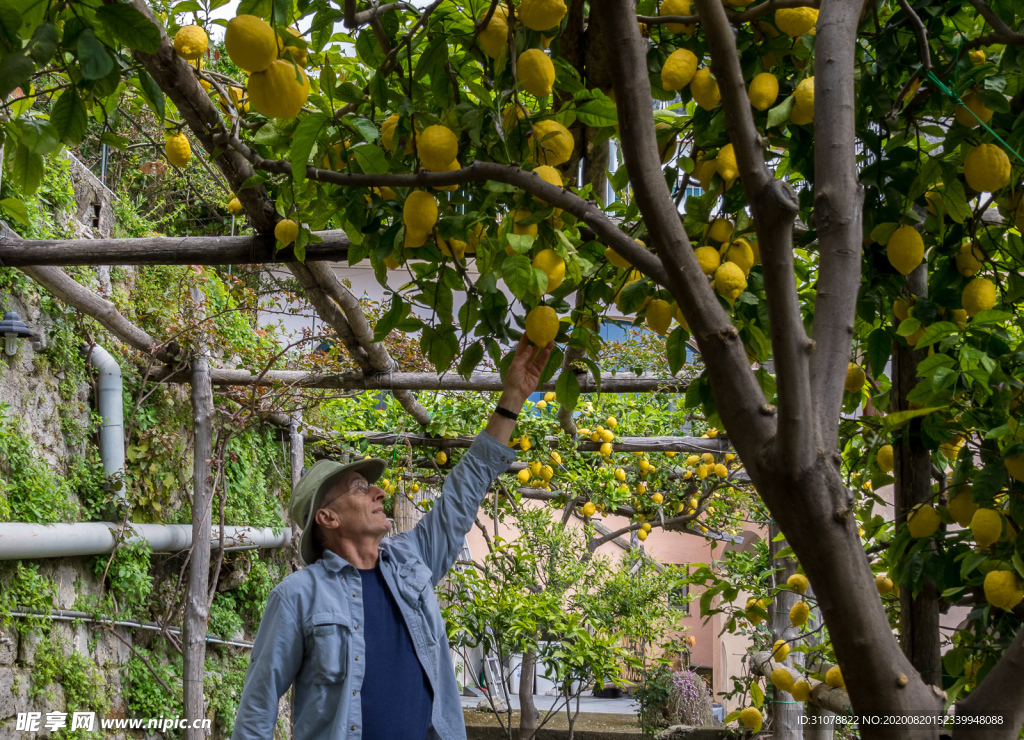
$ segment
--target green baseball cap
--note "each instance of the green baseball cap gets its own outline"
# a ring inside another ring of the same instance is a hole
[[[371,484],[375,483],[388,467],[384,459],[368,458],[345,464],[332,460],[325,459],[317,461],[301,478],[293,490],[289,506],[289,518],[303,529],[299,542],[299,557],[304,565],[310,565],[321,557],[320,549],[313,537],[313,518],[316,511],[320,508],[327,493],[347,474],[353,472],[359,473]]]

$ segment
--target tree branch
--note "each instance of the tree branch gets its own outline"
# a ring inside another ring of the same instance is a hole
[[[923,78],[927,76],[932,67],[930,49],[927,30],[918,14],[914,11],[907,0],[898,0],[901,8],[907,17],[911,24],[918,42],[919,52],[922,62],[920,72],[920,76]],[[819,32],[822,30],[821,25],[821,19],[819,19]],[[856,23],[853,30],[856,31]],[[817,59],[815,66],[817,71]]]
[[[727,10],[726,14],[730,22],[736,25],[758,19],[779,9],[808,7],[817,9],[821,4],[821,0],[770,0],[740,12]],[[701,22],[700,15],[678,16],[641,16],[636,17],[637,22],[652,25],[667,23],[691,24]]]
[[[838,445],[838,424],[846,373],[853,338],[856,304],[860,280],[863,233],[862,213],[864,193],[859,181],[856,150],[848,144],[855,139],[854,77],[856,36],[860,6],[850,2],[826,2],[818,19],[818,49],[815,59],[815,152],[814,221],[819,243],[819,272],[813,329],[815,351],[811,358],[811,388],[814,401],[818,443],[822,450],[836,450]]]
[[[804,331],[799,298],[796,288],[792,244],[792,229],[799,207],[794,193],[787,183],[775,179],[764,161],[762,140],[754,123],[744,81],[734,35],[720,0],[697,0],[697,9],[703,20],[714,72],[720,88],[728,133],[733,145],[742,184],[753,214],[760,248],[776,373],[779,404],[778,432],[775,438],[776,464],[797,473],[811,466],[816,459],[808,355],[813,346]]]
[[[1007,718],[1007,709],[1024,706],[1024,681],[1020,680],[1024,672],[1024,627],[1018,629],[1016,637],[993,668],[970,694],[956,705],[956,716],[967,715],[981,716],[1001,713]],[[958,725],[956,732],[957,740],[963,737],[990,740],[1010,740],[1019,736],[1020,728],[1020,718],[1010,711],[1009,721],[998,727],[991,725]]]
[[[1024,34],[1012,31],[1002,19],[982,0],[968,0],[972,5],[993,29],[993,33],[977,38],[968,45],[973,48],[998,43],[1012,45],[1024,45]]]

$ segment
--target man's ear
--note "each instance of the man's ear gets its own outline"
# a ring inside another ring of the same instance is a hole
[[[314,514],[314,521],[321,527],[327,529],[332,529],[337,528],[340,524],[337,516],[331,511],[327,509],[321,508]]]

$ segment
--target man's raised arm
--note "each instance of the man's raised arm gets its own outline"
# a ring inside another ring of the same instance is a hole
[[[539,352],[523,336],[518,346],[513,360],[506,373],[504,391],[484,430],[445,480],[441,495],[434,503],[433,507],[409,534],[414,539],[424,560],[431,569],[435,585],[452,566],[460,551],[466,534],[472,526],[483,498],[494,479],[507,470],[516,455],[508,445],[518,415],[525,401],[537,388],[541,373],[553,348],[553,342]]]

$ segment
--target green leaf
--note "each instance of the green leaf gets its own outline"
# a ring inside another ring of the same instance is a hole
[[[404,305],[403,300],[399,294],[395,293],[392,298],[391,306],[378,321],[374,330],[374,342],[380,342],[395,328],[402,317]]]
[[[484,351],[482,343],[478,341],[470,345],[463,354],[458,365],[458,371],[459,375],[468,380],[471,375],[479,363],[483,359]]]
[[[71,146],[75,146],[82,141],[86,133],[88,121],[86,106],[75,89],[71,87],[63,92],[54,104],[51,110],[51,122],[56,130],[60,140]]]
[[[388,84],[386,79],[377,71],[370,80],[369,85],[369,92],[374,106],[381,109],[386,109],[388,102]]]
[[[356,116],[348,116],[343,120],[343,124],[359,133],[366,142],[373,142],[378,138],[379,132],[373,122],[365,118]]]
[[[446,35],[440,34],[433,38],[428,46],[421,55],[416,65],[414,73],[414,79],[419,80],[426,75],[433,77],[437,75],[445,76],[444,66],[448,60],[448,40]]]
[[[114,69],[114,60],[96,36],[92,29],[87,29],[78,37],[78,60],[82,76],[87,80],[98,80],[104,77]]]
[[[979,312],[970,321],[971,325],[975,326],[992,323],[1003,323],[1013,319],[1013,314],[1003,311],[992,309]]]
[[[779,126],[786,122],[790,117],[793,106],[795,102],[795,96],[791,95],[783,101],[783,102],[769,110],[768,115],[767,127],[770,128]]]
[[[985,552],[972,551],[968,553],[961,563],[961,568],[960,575],[961,579],[966,579],[989,555]]]
[[[163,92],[153,78],[144,70],[139,70],[138,74],[139,88],[149,106],[153,111],[162,123],[165,118],[165,101]]]
[[[56,52],[58,41],[57,31],[53,23],[47,22],[37,27],[24,51],[40,68],[48,64]]]
[[[897,333],[899,336],[906,337],[911,335],[918,331],[921,327],[921,321],[913,317],[909,317],[902,321],[897,329]]]
[[[305,181],[306,171],[306,166],[309,161],[311,152],[321,132],[327,123],[327,114],[320,112],[314,112],[301,119],[296,127],[292,138],[291,159],[293,179],[297,184]]]
[[[943,667],[950,676],[957,676],[962,674],[966,660],[966,657],[960,648],[956,647],[948,651],[942,658],[942,663]]]
[[[671,374],[675,376],[685,364],[687,355],[686,332],[681,326],[677,326],[670,334],[666,342],[666,352]]]
[[[539,271],[535,271],[528,257],[517,254],[504,260],[502,267],[502,276],[506,284],[516,298],[522,300],[530,296],[539,294]]]
[[[957,223],[962,223],[966,220],[972,217],[973,213],[968,203],[962,183],[957,180],[953,180],[945,185],[940,193],[943,205],[950,218]]]
[[[10,3],[4,1],[0,1],[0,38],[5,39],[13,45],[19,38],[19,31],[23,22],[22,17]]]
[[[931,325],[926,329],[924,334],[914,347],[917,349],[923,349],[935,343],[948,336],[958,333],[958,328],[956,324],[951,322],[941,321]]]
[[[25,196],[31,195],[35,192],[42,180],[44,169],[44,164],[42,155],[31,151],[24,145],[20,143],[11,159],[9,167],[12,180],[21,190]]]
[[[25,227],[30,227],[30,223],[27,206],[20,200],[15,198],[5,198],[0,201],[0,207],[13,218]]]
[[[141,12],[130,5],[116,3],[101,5],[96,11],[96,18],[111,34],[115,38],[130,49],[141,51],[148,54],[154,54],[159,47],[161,36],[159,28],[153,23]]]
[[[764,694],[759,685],[752,682],[750,685],[752,703],[754,707],[760,709],[764,701]]]
[[[576,108],[576,116],[584,125],[597,128],[615,126],[618,122],[616,105],[608,98],[591,99]]]
[[[596,393],[601,394],[601,371],[597,364],[592,360],[588,358],[582,358],[580,361],[589,369],[591,376],[594,380]]]
[[[877,328],[868,337],[866,351],[866,359],[874,377],[881,377],[891,354],[892,340],[887,331],[881,328]]]
[[[870,233],[871,240],[881,245],[886,245],[894,232],[899,228],[900,224],[896,222],[884,222],[875,226]]]
[[[579,382],[574,372],[570,369],[565,369],[559,376],[557,381],[555,390],[557,399],[562,406],[570,412],[574,410],[577,405],[580,393],[580,389]]]
[[[886,430],[891,432],[898,429],[911,420],[937,412],[946,410],[949,407],[943,406],[909,410],[887,414],[883,419]]]
[[[360,168],[364,174],[383,174],[388,172],[389,167],[385,153],[378,146],[371,144],[363,144],[352,147],[349,151],[350,155],[354,157]]]
[[[5,99],[15,88],[21,87],[25,90],[35,69],[33,62],[22,52],[8,54],[0,62],[0,99]]]

